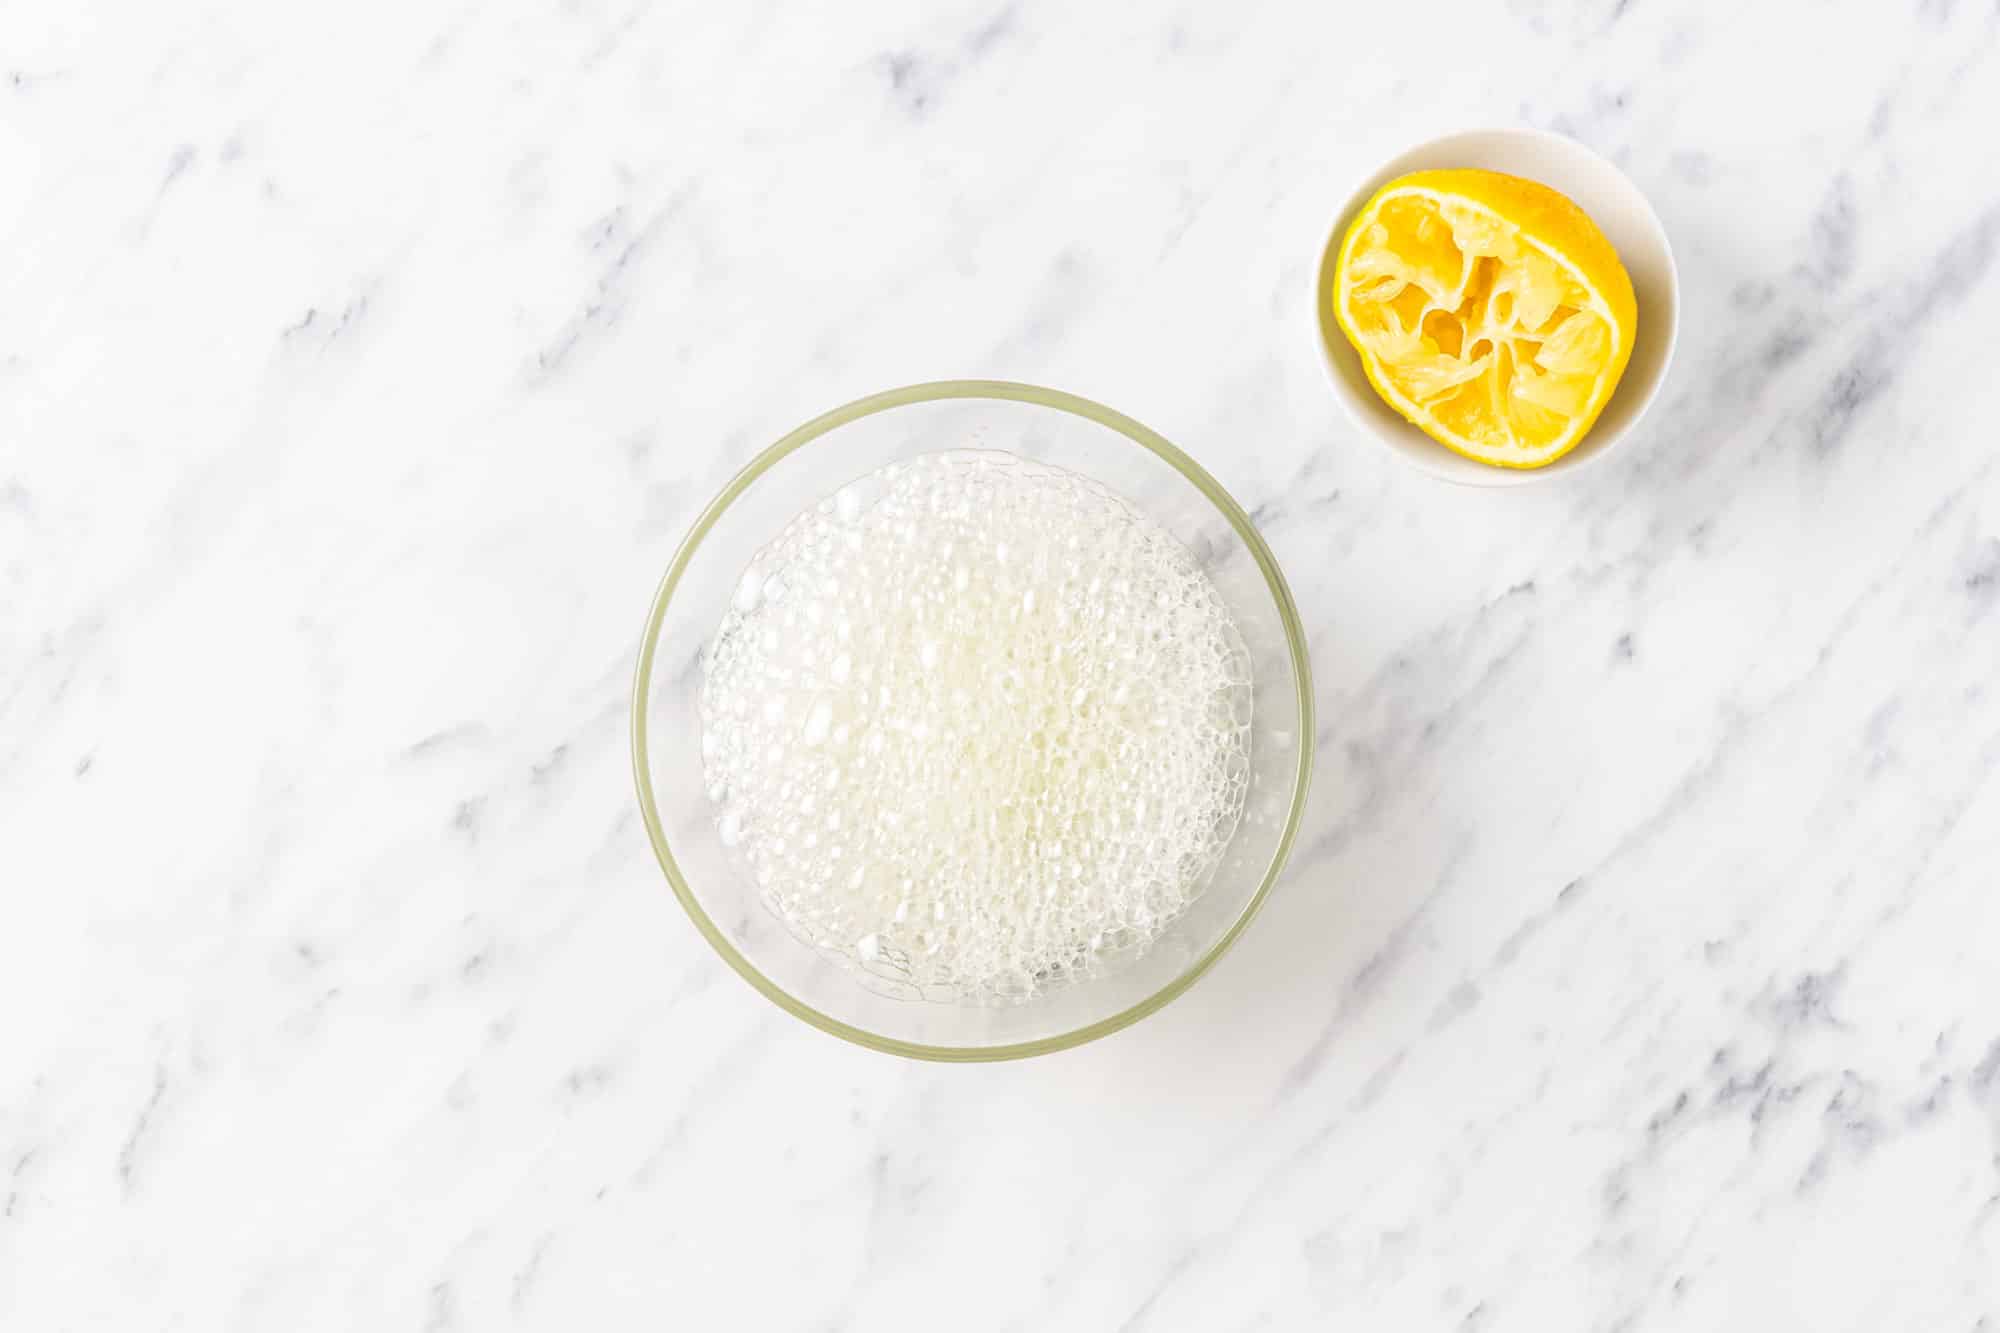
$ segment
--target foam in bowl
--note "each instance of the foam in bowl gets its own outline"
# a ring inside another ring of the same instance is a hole
[[[1248,789],[1250,656],[1218,593],[1184,545],[1105,487],[1072,472],[997,451],[930,453],[866,476],[796,516],[751,562],[705,656],[700,702],[704,770],[721,837],[754,878],[764,901],[803,941],[934,1000],[978,1003],[1021,999],[1094,973],[1150,944],[1201,893],[1238,821]]]

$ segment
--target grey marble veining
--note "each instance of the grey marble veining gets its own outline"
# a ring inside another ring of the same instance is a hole
[[[27,1329],[945,1328],[2000,1329],[2000,396],[1990,312],[2000,303],[2000,8],[1988,3],[1416,6],[950,4],[139,6],[31,3],[0,12],[0,1055],[0,1327]],[[1117,405],[1191,450],[1257,515],[1310,622],[1321,726],[1311,815],[1284,883],[1235,950],[1183,1000],[1113,1039],[1017,1066],[923,1068],[853,1049],[791,1021],[713,960],[659,880],[630,798],[625,719],[636,636],[654,581],[693,513],[753,450],[824,407],[891,384],[962,374],[1049,382]],[[1574,482],[1504,494],[1451,490],[1407,470],[1349,431],[1322,380],[1308,302],[1320,241],[1355,178],[1420,136],[1498,122],[1557,128],[1612,156],[1652,197],[1676,243],[1685,292],[1677,368],[1641,438]]]

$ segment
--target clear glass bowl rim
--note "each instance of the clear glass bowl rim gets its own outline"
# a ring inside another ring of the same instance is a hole
[[[1241,506],[1204,468],[1158,433],[1103,404],[1063,391],[1019,382],[990,380],[948,380],[920,383],[878,392],[837,407],[799,426],[762,451],[704,508],[678,547],[657,590],[644,628],[635,678],[631,720],[632,761],[641,815],[661,870],[701,935],[733,970],[780,1008],[821,1030],[864,1047],[910,1058],[949,1062],[1011,1060],[1072,1048],[1131,1025],[1180,996],[1226,952],[1261,908],[1287,860],[1303,816],[1314,758],[1314,706],[1306,637],[1294,600],[1272,553]],[[1298,755],[1285,825],[1258,888],[1226,932],[1170,982],[1126,1009],[1073,1030],[1029,1041],[983,1046],[946,1046],[904,1041],[856,1027],[810,1006],[769,979],[732,944],[704,910],[683,875],[665,834],[651,781],[647,705],[659,636],[679,580],[700,544],[731,504],[780,460],[843,425],[874,414],[909,405],[957,399],[988,399],[1021,402],[1069,413],[1114,430],[1171,465],[1215,506],[1250,552],[1277,607],[1286,635],[1296,689]]]

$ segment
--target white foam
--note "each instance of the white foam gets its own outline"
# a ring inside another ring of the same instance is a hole
[[[1150,944],[1200,894],[1239,819],[1248,783],[1250,659],[1221,599],[1186,547],[1104,487],[1074,473],[994,451],[948,451],[880,470],[799,515],[753,560],[706,656],[701,696],[705,773],[723,839],[744,861],[768,905],[801,939],[938,1000],[1017,999],[1064,983]]]

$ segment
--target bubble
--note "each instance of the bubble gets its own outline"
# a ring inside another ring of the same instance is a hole
[[[832,720],[832,707],[824,698],[814,703],[801,730],[801,742],[807,746],[816,747],[825,742],[831,730]]]
[[[733,601],[734,608],[739,612],[747,615],[757,609],[761,602],[763,590],[763,577],[753,562],[739,581]]]

